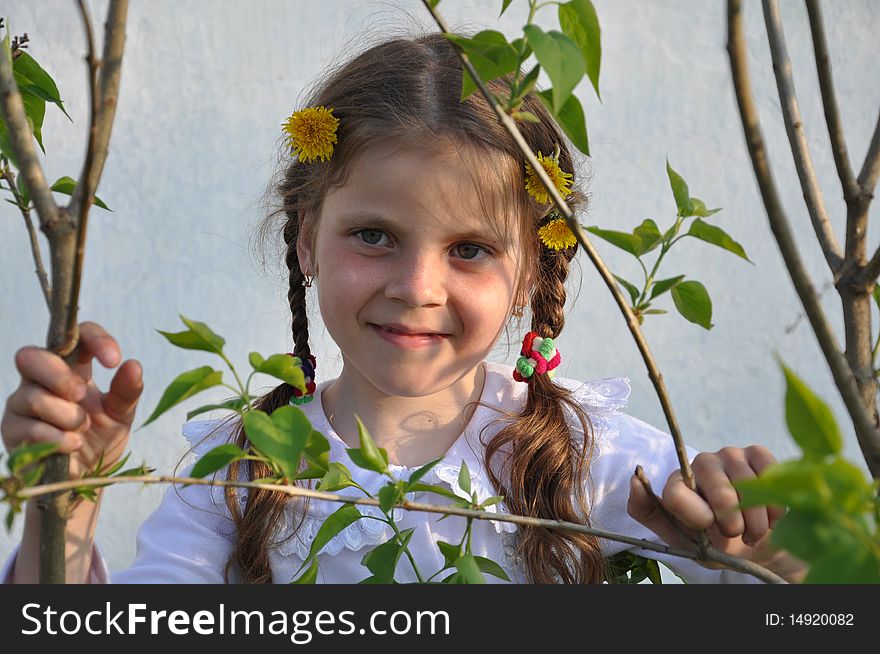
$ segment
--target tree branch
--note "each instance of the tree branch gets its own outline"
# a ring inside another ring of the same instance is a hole
[[[10,145],[15,156],[15,162],[32,201],[43,230],[57,222],[60,212],[40,166],[33,143],[33,136],[28,124],[21,95],[14,80],[14,76],[11,62],[5,53],[0,52],[0,113],[7,127]]]
[[[834,159],[842,185],[844,197],[848,204],[855,199],[858,189],[849,158],[844,132],[841,122],[834,89],[830,59],[825,34],[821,8],[818,0],[806,0],[806,7],[808,11],[817,69],[823,104]]]
[[[824,204],[823,196],[819,187],[804,130],[793,80],[791,62],[788,52],[777,0],[763,0],[765,21],[783,117],[795,164],[809,214],[818,240],[832,273],[837,272],[842,264],[843,251],[835,235]],[[852,220],[847,223],[847,255],[850,250],[850,239],[859,238]]]
[[[9,188],[22,215],[26,227],[35,264],[35,271],[38,277],[42,291],[48,308],[51,308],[51,289],[47,275],[43,265],[42,258],[36,233],[28,206],[24,201],[16,186],[16,177],[14,172],[7,167],[2,170],[2,178],[6,180],[9,185]]]
[[[596,268],[615,300],[639,349],[658,397],[673,439],[683,478],[691,491],[696,489],[693,474],[688,459],[686,449],[665,384],[636,318],[613,276],[588,238],[585,232],[520,133],[515,121],[493,97],[470,62],[467,56],[457,45],[453,44],[460,59],[502,124],[507,130],[534,172],[538,176],[569,228]],[[450,34],[447,24],[428,0],[423,0],[424,5],[434,19],[443,34]]]
[[[866,158],[858,178],[858,184],[863,195],[867,199],[864,201],[869,204],[874,192],[880,172],[880,114],[878,114],[878,119],[869,148]]]
[[[740,0],[728,0],[728,49],[735,92],[747,145],[770,225],[794,285],[831,371],[836,384],[853,422],[857,437],[868,467],[874,478],[880,478],[880,436],[862,401],[853,373],[843,355],[838,349],[837,340],[819,302],[808,273],[802,261],[776,189],[769,163],[749,80],[746,43],[743,31]]]
[[[727,554],[710,547],[702,551],[671,546],[589,527],[580,524],[557,520],[549,520],[496,512],[492,512],[448,506],[403,501],[393,506],[403,510],[460,516],[474,519],[504,522],[525,526],[534,526],[556,531],[570,531],[628,544],[634,547],[697,561],[711,561],[756,577],[767,583],[780,584],[788,583],[771,571],[751,561]],[[22,501],[49,493],[57,493],[83,487],[100,487],[122,483],[163,483],[256,489],[280,492],[288,495],[349,504],[380,506],[378,500],[360,497],[353,497],[309,489],[294,485],[270,484],[251,481],[239,481],[216,479],[190,478],[161,475],[145,475],[107,478],[84,478],[34,486],[18,490],[15,496]]]

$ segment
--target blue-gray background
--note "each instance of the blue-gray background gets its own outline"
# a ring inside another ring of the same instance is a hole
[[[227,339],[226,351],[238,369],[247,370],[247,352],[286,352],[291,345],[283,261],[271,261],[265,271],[251,248],[254,226],[264,213],[263,196],[277,160],[281,123],[326,65],[386,36],[433,27],[419,1],[369,2],[358,0],[173,1],[131,2],[120,99],[110,154],[98,193],[115,211],[91,211],[79,316],[102,324],[118,339],[124,355],[144,365],[146,386],[137,424],[147,417],[171,379],[184,370],[215,362],[208,354],[174,349],[155,330],[181,330],[178,313],[206,322]],[[690,184],[691,193],[723,211],[712,218],[744,246],[755,265],[690,238],[677,245],[662,275],[686,274],[704,283],[714,299],[714,329],[707,332],[672,313],[649,318],[645,330],[672,397],[687,443],[701,450],[762,442],[782,459],[796,452],[784,425],[782,376],[773,354],[777,353],[829,402],[842,423],[850,457],[861,459],[853,432],[772,238],[750,167],[730,81],[724,3],[687,0],[661,2],[594,0],[602,28],[601,104],[587,81],[576,89],[587,111],[592,156],[580,169],[593,198],[583,223],[627,231],[649,216],[663,228],[674,220],[675,207],[665,171],[666,157]],[[49,105],[43,130],[47,177],[78,176],[86,139],[87,104],[82,28],[73,1],[12,2],[2,9],[14,34],[29,33],[31,54],[55,77],[74,124]],[[640,356],[611,297],[582,253],[571,285],[573,303],[560,345],[565,357],[560,374],[581,379],[622,375],[632,378],[631,413],[665,429],[665,422]],[[873,37],[880,31],[880,4],[864,0],[823,5],[836,85],[853,167],[860,168],[880,107],[880,83]],[[784,132],[759,2],[744,2],[753,83],[780,191],[803,253],[839,335],[842,331],[838,300],[809,223]],[[3,202],[0,213],[0,398],[5,399],[18,385],[13,353],[25,344],[45,344],[47,317],[23,224],[15,208]],[[832,221],[842,240],[845,211],[827,138],[804,4],[789,0],[782,7],[805,127]],[[165,488],[120,486],[107,491],[97,536],[112,569],[126,567],[134,558],[136,529],[158,502]],[[178,428],[200,398],[179,406],[131,438],[132,462],[144,461],[163,472],[171,471],[186,448]],[[526,19],[526,2],[517,0],[499,21],[500,0],[444,0],[439,6],[452,25],[464,30],[500,29],[513,39]],[[335,375],[342,365],[338,352],[317,321],[312,333],[322,379]],[[639,267],[628,255],[599,240],[598,249],[615,272],[638,281]],[[0,561],[20,538],[20,520],[10,535],[0,529]],[[558,26],[553,7],[540,11],[537,22],[549,30]],[[518,334],[509,350],[503,342],[494,360],[514,362]],[[100,28],[106,2],[89,2]],[[96,380],[105,389],[112,374],[97,365]],[[668,295],[658,306],[673,309]]]

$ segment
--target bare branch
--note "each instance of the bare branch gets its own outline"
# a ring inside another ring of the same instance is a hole
[[[821,9],[818,0],[806,0],[806,7],[808,11],[817,69],[823,104],[834,159],[842,185],[845,198],[848,204],[854,199],[858,191],[846,144],[844,131],[841,122],[834,89],[830,58],[826,41]]]
[[[0,173],[0,178],[5,179],[24,220],[30,243],[35,265],[35,269],[48,308],[51,308],[51,287],[43,263],[36,232],[31,217],[29,207],[24,201],[16,186],[16,176],[12,170],[7,167]]]
[[[791,62],[788,52],[777,0],[763,0],[765,21],[782,112],[795,164],[809,214],[818,240],[832,273],[836,273],[842,263],[843,251],[835,235],[824,205],[824,200],[818,184],[803,126],[793,80]],[[856,229],[851,220],[847,227],[847,252],[849,252],[849,241]]]
[[[474,519],[496,521],[545,528],[550,530],[575,532],[624,543],[635,547],[697,561],[709,561],[722,564],[732,569],[752,575],[767,583],[780,584],[788,583],[771,571],[751,561],[710,548],[702,552],[667,545],[589,527],[584,525],[558,520],[549,520],[503,513],[461,508],[453,506],[404,501],[394,506],[405,510],[467,517]],[[295,485],[271,484],[259,482],[149,475],[106,478],[88,478],[69,480],[24,488],[16,492],[16,498],[26,499],[83,487],[102,487],[119,483],[165,483],[222,487],[234,487],[275,491],[292,496],[304,497],[340,503],[373,506],[379,506],[379,502],[374,499],[347,496],[314,490]]]
[[[686,449],[663,378],[651,353],[637,320],[613,276],[588,238],[582,227],[522,136],[513,118],[509,116],[486,87],[465,53],[455,46],[456,51],[464,66],[529,164],[544,186],[567,225],[596,268],[615,300],[639,349],[660,402],[674,443],[683,478],[690,489],[695,491],[695,484]],[[450,33],[446,23],[428,0],[422,1],[444,35]]]
[[[864,164],[858,178],[858,184],[863,195],[867,198],[866,202],[870,203],[872,197],[877,184],[878,177],[880,177],[880,114],[878,114],[878,119]]]
[[[15,163],[18,168],[33,203],[43,230],[59,221],[60,212],[40,166],[33,143],[33,135],[28,125],[21,95],[14,80],[12,65],[5,53],[0,52],[0,113],[7,127],[11,147],[16,159]]]
[[[796,290],[808,317],[842,398],[853,421],[857,436],[869,470],[874,478],[880,478],[880,435],[863,402],[852,371],[843,355],[838,349],[837,340],[820,304],[808,273],[802,261],[776,189],[769,163],[749,80],[746,43],[743,31],[740,0],[728,0],[728,49],[735,92],[743,126],[745,138],[770,225]]]

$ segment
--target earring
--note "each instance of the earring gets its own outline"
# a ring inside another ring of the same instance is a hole
[[[312,287],[312,279],[314,278],[308,275],[304,275],[304,278],[302,282],[302,286],[308,288]]]
[[[524,306],[515,306],[513,311],[511,315],[515,317],[520,318],[523,316]]]

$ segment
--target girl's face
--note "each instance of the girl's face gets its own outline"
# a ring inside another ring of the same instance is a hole
[[[323,322],[344,356],[344,375],[353,375],[386,395],[421,397],[443,390],[475,371],[494,346],[512,310],[522,251],[516,233],[497,236],[485,212],[493,203],[482,202],[474,183],[493,176],[463,168],[463,160],[451,143],[441,141],[423,149],[368,149],[353,161],[346,183],[327,192],[318,223],[313,260],[308,248],[308,233],[302,233],[297,246],[302,270],[315,275]]]

